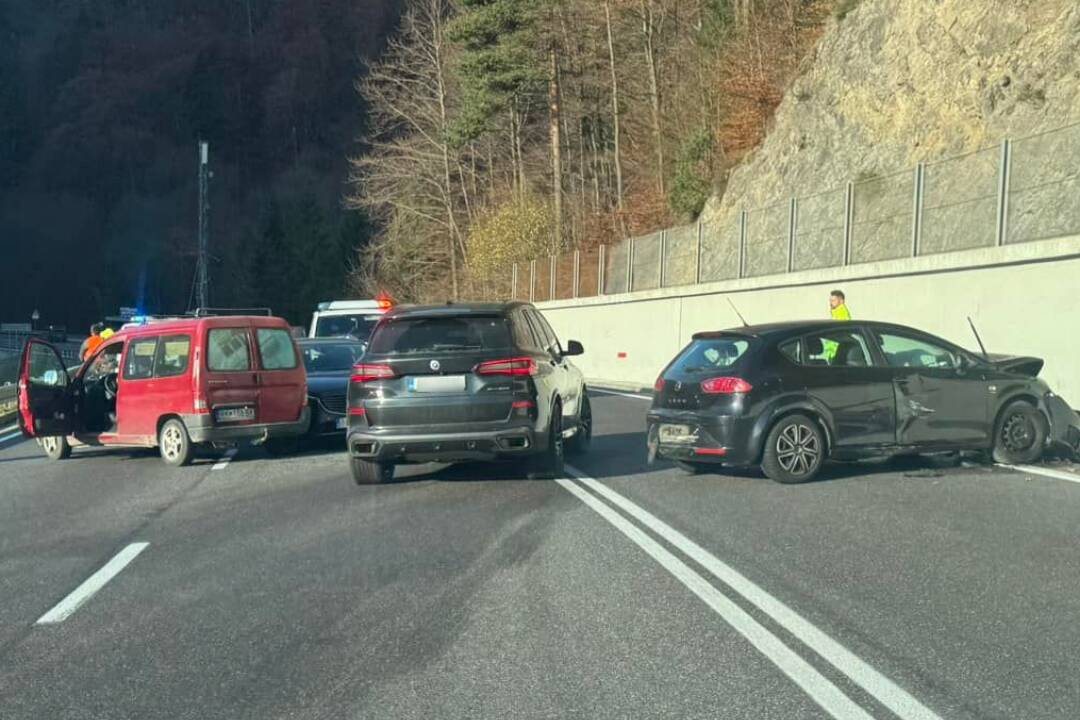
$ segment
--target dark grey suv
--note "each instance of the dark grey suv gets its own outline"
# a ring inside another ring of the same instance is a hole
[[[592,415],[582,373],[566,358],[583,353],[581,344],[571,339],[564,349],[548,323],[533,306],[521,303],[400,307],[386,314],[373,331],[366,356],[354,368],[348,392],[349,417],[347,443],[352,473],[357,483],[377,483],[392,479],[395,464],[471,460],[523,459],[531,476],[559,476],[562,472],[565,439],[569,451],[584,451],[591,441]]]

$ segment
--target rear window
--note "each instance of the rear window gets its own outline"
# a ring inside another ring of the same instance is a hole
[[[342,315],[320,316],[316,322],[315,337],[353,337],[359,340],[367,340],[381,316],[377,314],[355,314],[353,315]]]
[[[276,370],[293,369],[297,367],[297,359],[291,335],[287,330],[278,328],[257,328],[256,335],[263,370]]]
[[[248,342],[248,334],[246,328],[218,328],[209,330],[208,339],[207,365],[210,370],[217,371],[243,371],[251,369],[250,352]]]
[[[694,340],[675,361],[669,370],[671,372],[690,375],[732,368],[750,347],[750,340],[741,338],[710,338]]]
[[[369,350],[372,354],[416,354],[436,352],[479,351],[508,349],[512,347],[510,333],[505,319],[500,316],[459,316],[455,317],[434,317],[398,318],[383,323],[374,333]]]

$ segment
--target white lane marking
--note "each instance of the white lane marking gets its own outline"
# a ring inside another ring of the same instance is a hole
[[[588,487],[609,500],[702,566],[718,579],[766,614],[883,704],[896,715],[907,720],[941,720],[939,716],[907,692],[762,588],[685,536],[636,504],[592,478],[569,466],[567,470]]]
[[[1036,466],[1026,465],[1018,465],[998,464],[1002,467],[1010,469],[1015,471],[1036,474],[1069,482],[1080,483],[1080,474],[1070,473]]]
[[[647,395],[632,393],[596,388],[590,388],[588,392],[594,393],[620,396],[634,399],[647,400],[651,400],[653,399],[651,395]]]
[[[37,620],[35,624],[56,624],[64,621],[120,572],[148,546],[147,542],[131,543],[113,557],[108,563],[92,575],[60,602]]]
[[[237,448],[228,448],[225,452],[221,459],[220,459],[212,466],[211,470],[214,471],[226,468],[232,458],[237,454],[238,450]]]
[[[0,444],[4,443],[8,441],[22,436],[21,431],[6,436],[0,437]]]
[[[871,716],[831,682],[750,615],[714,587],[704,578],[646,534],[608,506],[573,482],[567,479],[558,479],[558,483],[595,511],[637,545],[703,601],[810,696],[812,700],[838,720],[871,720]]]
[[[0,429],[0,434],[6,433],[17,430],[18,430],[19,425],[16,423],[9,426]]]

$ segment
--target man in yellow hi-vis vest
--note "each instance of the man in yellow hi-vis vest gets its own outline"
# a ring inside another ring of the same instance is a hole
[[[846,304],[846,299],[843,291],[836,289],[831,292],[829,299],[830,313],[833,320],[850,320],[851,316]]]

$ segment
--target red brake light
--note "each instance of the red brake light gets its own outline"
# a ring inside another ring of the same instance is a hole
[[[752,385],[741,378],[733,377],[718,377],[705,380],[701,384],[702,391],[707,394],[728,394],[747,393],[752,390]]]
[[[474,372],[479,375],[533,376],[537,374],[537,366],[535,360],[530,357],[512,358],[482,362],[474,368]]]
[[[376,380],[393,378],[396,376],[394,371],[391,367],[384,365],[361,364],[353,365],[351,382],[364,383]]]
[[[665,386],[665,381],[662,376],[657,378],[654,384],[654,392],[658,393],[662,392]]]

